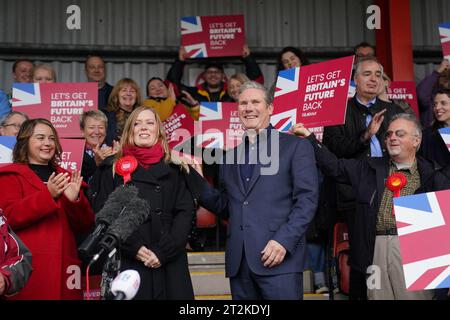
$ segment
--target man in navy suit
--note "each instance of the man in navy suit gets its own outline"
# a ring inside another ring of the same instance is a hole
[[[226,274],[230,279],[231,292],[233,299],[286,299],[297,300],[303,298],[303,272],[305,256],[305,236],[306,230],[316,211],[318,199],[318,178],[313,149],[310,144],[294,136],[279,132],[270,125],[270,116],[274,110],[264,86],[254,82],[246,82],[241,86],[238,102],[238,109],[240,120],[246,131],[242,144],[226,153],[223,162],[219,167],[220,189],[214,189],[204,182],[200,201],[201,205],[218,214],[228,217],[226,260]]]

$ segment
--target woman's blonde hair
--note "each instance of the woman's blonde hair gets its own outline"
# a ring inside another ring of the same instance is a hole
[[[123,156],[123,148],[135,146],[134,135],[133,129],[137,118],[140,113],[147,110],[153,113],[155,117],[158,130],[158,140],[161,141],[164,152],[164,161],[169,162],[171,157],[170,155],[170,151],[162,122],[159,117],[157,113],[151,108],[145,106],[141,106],[132,111],[125,124],[122,135],[120,141],[121,149],[116,155],[116,160]]]
[[[237,74],[233,74],[230,78],[229,81],[233,79],[236,80],[242,84],[250,80],[246,74],[242,73],[235,73]]]
[[[115,162],[123,156],[123,148],[135,146],[134,135],[133,131],[136,120],[140,113],[147,110],[153,113],[155,117],[158,130],[158,139],[156,139],[161,141],[164,152],[164,161],[167,163],[171,162],[179,166],[189,172],[189,168],[186,162],[178,156],[176,154],[172,154],[169,147],[165,132],[164,127],[160,118],[153,108],[150,108],[146,106],[141,106],[132,111],[125,124],[123,132],[120,140],[120,144],[121,148],[117,153],[115,157]]]

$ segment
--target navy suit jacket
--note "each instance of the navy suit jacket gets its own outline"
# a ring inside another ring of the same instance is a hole
[[[219,166],[219,177],[220,185],[219,190],[213,188],[206,184],[200,198],[200,204],[214,213],[228,216],[227,242],[226,253],[226,277],[232,277],[237,275],[244,250],[249,267],[255,273],[261,275],[273,275],[303,271],[306,251],[305,242],[305,236],[306,230],[316,211],[318,200],[318,176],[313,149],[308,141],[291,135],[280,133],[273,129],[268,144],[260,143],[261,153],[267,155],[268,149],[272,158],[271,163],[263,162],[256,164],[247,190],[244,185],[238,164],[227,161]],[[271,268],[264,267],[261,261],[261,252],[270,239],[280,243],[287,251],[284,261],[278,266]],[[230,152],[238,159],[242,159],[242,145],[224,154],[226,159],[230,158]],[[279,145],[278,152],[275,145]]]

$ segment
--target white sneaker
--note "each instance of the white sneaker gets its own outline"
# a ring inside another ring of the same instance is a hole
[[[322,294],[327,293],[329,292],[329,288],[326,286],[322,286],[320,287],[316,290],[315,291],[316,294]]]

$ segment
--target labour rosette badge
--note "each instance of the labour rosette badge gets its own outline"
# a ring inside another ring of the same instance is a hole
[[[407,184],[407,180],[406,176],[402,173],[397,172],[390,175],[386,181],[385,185],[389,190],[393,192],[393,198],[400,197],[400,192],[405,185]],[[393,209],[393,215],[395,214],[394,211],[394,206]]]
[[[121,158],[116,162],[115,167],[115,172],[121,176],[122,176],[124,181],[124,185],[131,181],[131,175],[136,169],[138,165],[138,163],[135,157],[131,156],[126,156]]]

